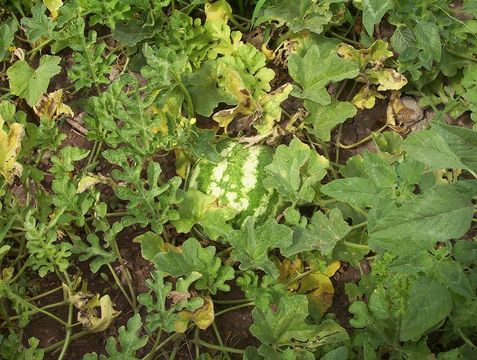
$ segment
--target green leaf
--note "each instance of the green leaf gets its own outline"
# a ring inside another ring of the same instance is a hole
[[[123,230],[123,226],[120,222],[116,222],[110,227],[104,231],[104,245],[100,245],[100,239],[97,235],[92,233],[87,235],[87,241],[89,245],[80,240],[73,240],[74,245],[71,252],[75,254],[80,254],[79,260],[84,261],[89,260],[89,265],[92,272],[95,273],[104,265],[110,264],[116,260],[116,257],[111,248],[111,243],[116,241],[115,239],[118,234]]]
[[[182,252],[176,252],[172,251],[160,253],[153,259],[157,269],[168,273],[175,277],[187,276],[196,271],[203,276],[194,284],[197,290],[207,289],[214,295],[218,290],[229,291],[230,287],[225,282],[234,278],[234,273],[233,268],[227,265],[223,267],[220,258],[215,255],[216,250],[214,246],[210,246],[206,248],[202,248],[199,242],[195,238],[190,238],[182,244]]]
[[[312,45],[303,57],[296,54],[291,54],[288,59],[289,72],[292,78],[302,87],[293,93],[294,96],[316,102],[322,105],[326,105],[331,103],[331,98],[326,88],[329,83],[340,81],[344,79],[355,78],[359,73],[359,67],[355,62],[341,58],[337,55],[336,51],[330,51],[327,55],[323,54],[318,45]],[[316,64],[321,64],[317,68]]]
[[[0,335],[0,355],[3,359],[14,360],[42,360],[44,357],[44,350],[38,348],[40,341],[34,337],[29,337],[28,342],[29,347],[25,347],[17,333],[10,333],[8,337],[4,335]]]
[[[7,73],[9,80],[11,93],[25,99],[30,106],[36,105],[41,96],[46,92],[51,78],[60,73],[61,68],[58,65],[61,59],[60,57],[56,56],[45,55],[40,58],[39,68],[33,70],[26,61],[22,60],[15,62],[12,66],[8,68]]]
[[[87,239],[88,245],[81,241],[74,242],[74,246],[72,249],[72,254],[80,254],[79,259],[81,261],[85,261],[90,260],[89,265],[92,272],[95,273],[104,265],[110,264],[116,260],[116,256],[110,251],[106,251],[103,246],[100,245],[100,241],[99,237],[95,234],[88,234]]]
[[[221,87],[217,86],[217,66],[215,61],[206,61],[201,67],[200,69],[187,76],[184,81],[192,100],[195,112],[203,116],[210,116],[219,103],[224,103],[228,105],[236,104],[235,98],[229,94]]]
[[[345,202],[358,207],[365,207],[372,206],[376,201],[376,197],[379,192],[379,190],[371,179],[358,177],[350,177],[352,178],[338,179],[333,181],[321,187],[320,191],[325,194],[340,201]]]
[[[397,27],[390,39],[391,44],[394,50],[395,50],[399,53],[403,53],[406,49],[412,46],[416,46],[415,43],[416,40],[412,31],[406,27]]]
[[[453,152],[458,156],[460,161],[466,166],[466,169],[477,172],[477,132],[473,130],[457,126],[451,126],[444,123],[437,122],[433,124],[432,129],[439,134]]]
[[[343,219],[342,215],[339,209],[335,208],[329,212],[328,217],[320,211],[316,211],[306,228],[298,227],[294,227],[293,241],[292,245],[282,251],[282,254],[287,257],[306,251],[317,250],[324,256],[331,254],[331,253],[338,242],[348,234],[351,229]]]
[[[278,270],[274,263],[268,257],[268,251],[276,248],[285,249],[292,243],[292,230],[288,227],[277,223],[275,219],[269,219],[263,225],[255,227],[255,219],[252,217],[248,217],[242,226],[241,230],[234,231],[226,238],[234,248],[231,253],[231,257],[240,262],[240,270],[257,269],[261,269],[274,278],[277,278],[279,274]]]
[[[264,54],[251,44],[241,44],[230,54],[218,59],[217,76],[222,79],[218,81],[220,86],[224,86],[229,93],[237,97],[234,92],[229,91],[225,83],[229,81],[229,75],[235,70],[239,76],[245,87],[255,99],[257,99],[271,90],[270,82],[275,78],[275,72],[271,69],[266,67],[267,59]]]
[[[161,252],[164,251],[164,240],[160,235],[150,231],[142,234],[134,238],[133,242],[140,244],[141,248],[141,253],[143,258],[149,261],[153,261],[154,257]]]
[[[322,322],[320,326],[312,325],[308,324],[305,319],[308,315],[308,302],[305,295],[281,296],[277,307],[274,311],[269,305],[264,309],[255,308],[252,313],[254,323],[250,328],[250,332],[261,341],[260,350],[265,346],[276,348],[288,345],[294,341],[303,342],[305,347],[307,343],[313,346],[318,346],[326,344],[331,344],[346,340],[348,336],[343,328],[331,320],[326,320]]]
[[[398,177],[398,182],[400,186],[408,186],[411,192],[414,190],[414,185],[418,183],[421,179],[424,174],[425,170],[425,166],[421,163],[410,158],[405,158],[405,160],[398,165],[396,169],[396,173]]]
[[[61,214],[56,214],[47,224],[37,221],[34,217],[35,210],[30,209],[25,216],[24,223],[24,227],[26,231],[25,237],[27,240],[26,247],[29,253],[28,265],[38,272],[41,278],[57,269],[62,272],[67,270],[70,264],[68,259],[71,255],[72,244],[64,241],[59,241],[56,225]]]
[[[348,350],[345,346],[341,346],[327,353],[322,358],[321,356],[320,360],[347,360],[348,358]]]
[[[191,132],[188,144],[191,150],[195,157],[199,159],[205,159],[210,162],[217,163],[223,159],[218,152],[213,141],[217,132],[209,129],[202,129],[194,127]]]
[[[383,189],[388,188],[392,188],[397,180],[397,176],[392,166],[385,162],[382,158],[375,154],[367,151],[363,153],[363,163],[365,170],[367,174],[374,182],[378,188]]]
[[[330,141],[330,132],[335,126],[344,122],[349,118],[356,116],[357,111],[356,107],[352,104],[348,102],[339,102],[341,101],[332,102],[327,105],[321,105],[315,102],[305,100],[305,106],[309,114],[305,118],[304,120],[307,125],[307,131],[315,135],[319,139],[326,141]]]
[[[151,279],[146,280],[146,284],[149,289],[149,293],[143,293],[138,296],[138,302],[146,307],[147,311],[146,322],[146,327],[149,333],[152,333],[158,329],[161,329],[167,332],[171,332],[174,331],[174,322],[179,318],[174,312],[174,308],[168,308],[167,304],[170,293],[172,289],[172,284],[164,281],[165,272],[157,271],[153,271],[151,274]]]
[[[298,0],[294,1],[282,0],[277,0],[273,5],[265,9],[265,19],[270,20],[277,20],[282,23],[286,23],[290,29],[292,31],[296,33],[306,29],[318,34],[323,33],[323,26],[331,22],[333,14],[327,7],[327,1],[324,5],[319,5],[312,0]]]
[[[374,25],[379,23],[384,15],[390,10],[394,9],[394,5],[392,0],[362,0],[363,8],[363,24],[367,32],[371,37],[374,33]]]
[[[83,35],[84,23],[79,20],[77,24],[80,38],[81,47],[80,51],[74,51],[73,56],[74,63],[67,71],[68,77],[75,85],[75,89],[79,90],[85,87],[90,87],[93,85],[110,84],[110,75],[113,70],[112,66],[117,57],[113,52],[106,52],[106,43],[97,41],[97,33],[93,30],[89,31],[87,38]]]
[[[122,218],[122,222],[126,227],[136,223],[145,228],[149,223],[153,231],[157,233],[162,233],[164,223],[177,219],[178,215],[173,206],[179,203],[183,199],[178,195],[177,191],[182,181],[178,176],[171,179],[166,184],[161,184],[160,177],[161,171],[160,164],[153,162],[149,163],[146,170],[147,180],[141,178],[142,166],[142,162],[139,156],[133,155],[130,160],[128,151],[123,149],[117,150],[108,150],[102,153],[106,160],[122,168],[122,170],[116,169],[112,171],[113,178],[120,180],[120,184],[114,188],[117,197],[122,200],[127,200],[128,215]]]
[[[118,351],[116,338],[112,337],[108,338],[107,342],[105,347],[109,355],[109,360],[134,360],[138,359],[136,356],[136,352],[147,344],[148,336],[140,337],[142,325],[142,323],[140,314],[136,314],[131,318],[129,319],[126,326],[121,326],[118,331],[118,335],[120,347]]]
[[[403,147],[406,152],[413,158],[423,163],[432,169],[441,169],[445,168],[460,169],[466,169],[477,173],[477,133],[471,130],[439,123],[435,122],[430,130],[426,130],[411,134],[404,142]]]
[[[412,252],[418,242],[422,248],[427,248],[439,241],[459,238],[466,233],[470,226],[473,215],[473,207],[471,201],[472,194],[459,192],[457,188],[449,185],[442,185],[431,189],[419,196],[413,198],[399,207],[395,207],[378,218],[374,225],[368,224],[368,231],[370,236],[369,243],[373,249],[384,248],[398,253],[406,249],[406,243],[411,241],[407,250]]]
[[[430,55],[431,59],[437,61],[441,61],[442,51],[442,45],[439,32],[439,29],[437,25],[433,23],[422,21],[418,21],[414,29],[414,34],[416,38],[417,42],[423,50],[426,55]]]
[[[424,130],[422,131],[413,133],[403,142],[403,149],[414,159],[423,163],[432,169],[440,169],[447,168],[462,169],[466,167],[441,136],[433,130]]]
[[[43,36],[49,36],[53,30],[54,26],[51,19],[45,15],[46,7],[42,2],[37,2],[35,6],[32,7],[32,18],[22,18],[21,23],[29,40],[34,43],[38,40]]]
[[[450,289],[453,293],[458,294],[468,299],[473,299],[475,295],[475,291],[466,273],[464,268],[461,264],[456,261],[450,261],[437,263],[436,270],[437,275],[440,277],[441,283]]]
[[[73,163],[81,160],[85,158],[89,154],[89,150],[83,149],[77,147],[71,146],[65,146],[60,150],[58,154],[51,157],[51,161],[52,165],[49,172],[53,174],[58,178],[63,175],[67,175],[75,169],[75,165]]]
[[[283,145],[278,146],[274,155],[272,163],[265,167],[270,176],[264,179],[264,184],[269,187],[275,188],[284,200],[290,202],[294,205],[299,205],[312,202],[316,194],[315,188],[324,177],[329,164],[326,158],[318,154],[307,145],[301,142],[297,137],[290,142],[289,146]]]
[[[203,229],[213,240],[217,240],[220,236],[224,236],[233,231],[232,226],[226,222],[232,219],[238,214],[235,209],[228,207],[219,207],[217,204],[217,197],[205,194],[193,188],[184,193],[184,199],[178,206],[179,219],[172,221],[178,232],[185,233],[189,233],[195,224],[199,224]]]
[[[141,21],[133,18],[124,23],[117,24],[115,28],[112,32],[112,36],[115,40],[124,45],[130,47],[134,47],[140,42],[153,36],[155,31],[155,27],[145,27]]]
[[[399,333],[401,341],[406,341],[418,339],[429,330],[440,323],[450,314],[452,307],[452,299],[445,287],[428,278],[421,278],[413,283],[409,291],[409,295],[405,312],[402,319],[401,328]]]
[[[0,25],[0,61],[5,60],[8,54],[8,50],[12,45],[14,38],[14,36],[18,29],[18,23],[17,18],[13,17],[5,21]]]
[[[457,241],[454,245],[454,257],[465,266],[469,266],[473,264],[477,264],[477,238],[475,238],[471,241],[467,240],[461,240]]]

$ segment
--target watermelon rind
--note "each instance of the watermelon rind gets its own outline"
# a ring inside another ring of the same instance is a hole
[[[233,224],[240,226],[248,216],[254,216],[258,224],[269,217],[275,215],[279,207],[279,198],[277,192],[264,186],[262,180],[268,175],[264,168],[273,161],[273,149],[265,145],[248,146],[231,140],[225,140],[218,144],[217,148],[223,160],[217,163],[210,162],[204,159],[199,161],[194,167],[190,177],[188,187],[197,189],[207,194],[217,196],[218,206],[228,206],[238,211],[238,215],[234,219]]]

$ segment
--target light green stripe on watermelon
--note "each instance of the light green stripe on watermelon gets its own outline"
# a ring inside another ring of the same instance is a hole
[[[219,206],[229,206],[239,211],[234,223],[240,225],[247,216],[254,216],[257,222],[264,220],[269,216],[275,216],[279,206],[279,199],[277,193],[264,187],[262,181],[267,174],[264,168],[273,161],[273,149],[267,146],[259,145],[248,147],[239,143],[228,140],[218,144],[218,150],[224,160],[218,163],[200,161],[194,168],[189,181],[189,187],[194,188],[217,197]]]

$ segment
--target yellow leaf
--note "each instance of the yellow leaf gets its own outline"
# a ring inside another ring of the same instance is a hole
[[[351,102],[355,106],[360,109],[372,109],[375,105],[376,99],[382,99],[385,97],[379,93],[373,88],[371,88],[365,85],[360,90],[353,98]]]
[[[1,269],[0,280],[0,282],[8,282],[12,279],[14,272],[14,268],[12,267],[9,267]]]
[[[58,15],[58,11],[61,6],[63,5],[63,1],[61,0],[43,0],[43,2],[50,12],[51,13],[51,17],[52,19],[56,19]]]
[[[175,163],[176,173],[183,179],[185,179],[187,174],[188,169],[190,165],[190,160],[186,152],[179,149],[175,149],[175,159],[176,159]]]
[[[280,121],[282,112],[280,105],[283,101],[287,99],[293,88],[291,84],[288,83],[281,86],[277,89],[272,92],[265,94],[261,97],[259,101],[261,108],[262,115],[256,125],[254,126],[257,130],[259,134],[266,134],[270,132],[275,124]]]
[[[327,267],[324,273],[326,275],[329,277],[331,277],[339,270],[341,266],[341,262],[339,260],[335,260]]]
[[[287,289],[298,294],[306,295],[308,299],[310,315],[318,321],[331,305],[333,300],[334,288],[330,278],[341,266],[340,261],[334,261],[328,266],[324,272],[315,271],[309,272],[305,270],[301,260],[297,259],[292,262],[288,260],[284,260],[280,266],[280,272],[279,281],[287,286]]]
[[[396,70],[392,69],[384,68],[386,69],[370,70],[366,74],[373,84],[378,85],[378,91],[394,90],[398,90],[407,84],[407,79],[403,75],[398,73]]]
[[[314,320],[319,320],[322,316],[330,307],[332,303],[334,294],[334,288],[330,279],[327,275],[317,272],[313,272],[303,277],[300,281],[300,286],[297,292],[299,294],[305,294],[308,299],[310,314]]]
[[[45,118],[49,120],[53,120],[61,115],[65,115],[74,116],[74,113],[70,107],[62,102],[62,97],[63,93],[61,89],[43,96],[40,100],[37,105],[33,107],[34,112],[41,118]]]
[[[298,281],[293,281],[293,279],[300,275],[303,271],[303,265],[300,259],[296,259],[292,262],[285,259],[281,264],[279,269],[280,275],[278,281],[287,285],[287,289],[293,291],[298,288]]]
[[[4,120],[0,114],[0,173],[6,180],[10,184],[13,180],[14,176],[20,176],[22,171],[22,167],[16,160],[21,148],[21,142],[24,135],[24,129],[23,125],[16,123],[10,125],[8,134],[3,130]]]
[[[152,115],[158,115],[158,121],[154,122],[153,126],[151,128],[151,132],[154,134],[160,133],[161,134],[167,135],[168,133],[167,118],[165,114],[164,109],[159,109],[156,105],[152,105],[149,109],[149,113]]]
[[[78,314],[78,321],[91,332],[101,332],[107,329],[111,323],[120,313],[113,308],[113,304],[109,296],[110,295],[105,295],[100,298],[98,294],[90,300]],[[100,307],[100,316],[97,315],[96,307]]]
[[[220,111],[213,115],[213,119],[218,122],[220,127],[227,128],[229,124],[233,121],[240,124],[250,124],[257,118],[258,114],[259,104],[253,99],[251,94],[245,86],[238,72],[236,71],[225,72],[224,86],[227,92],[233,95],[237,98],[238,105],[233,108]]]
[[[185,332],[189,321],[192,321],[199,329],[204,330],[208,328],[213,322],[215,317],[213,302],[210,297],[206,297],[203,305],[199,308],[194,311],[189,311],[185,310],[178,313],[179,319],[175,323],[175,331],[179,333]]]
[[[387,49],[389,44],[382,40],[376,40],[370,47],[366,49],[362,49],[358,50],[351,46],[347,44],[340,44],[337,49],[337,52],[341,57],[357,62],[360,68],[360,69],[364,69],[368,64],[374,67],[378,67],[383,65],[384,61],[393,56],[393,53]]]
[[[207,3],[205,6],[206,21],[211,22],[218,21],[226,23],[228,19],[230,14],[232,13],[232,9],[230,5],[224,0],[220,0],[213,3]]]
[[[79,181],[76,192],[77,194],[82,193],[88,189],[101,182],[101,179],[97,176],[93,176],[87,175],[83,177]]]
[[[267,44],[262,44],[261,48],[261,52],[266,56],[267,60],[272,61],[270,60],[274,60],[275,56],[275,54],[273,50],[268,49]]]

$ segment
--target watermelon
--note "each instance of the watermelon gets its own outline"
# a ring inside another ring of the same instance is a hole
[[[218,206],[228,206],[238,211],[238,215],[234,219],[234,225],[240,226],[248,216],[254,216],[257,224],[271,216],[275,216],[279,207],[279,198],[277,192],[273,189],[268,189],[263,186],[262,180],[268,175],[264,168],[271,163],[273,158],[273,149],[265,145],[256,145],[248,147],[232,140],[227,140],[220,143],[217,148],[223,158],[222,162],[217,163],[201,160],[195,165],[189,180],[189,188],[195,188],[207,194],[217,196]]]

